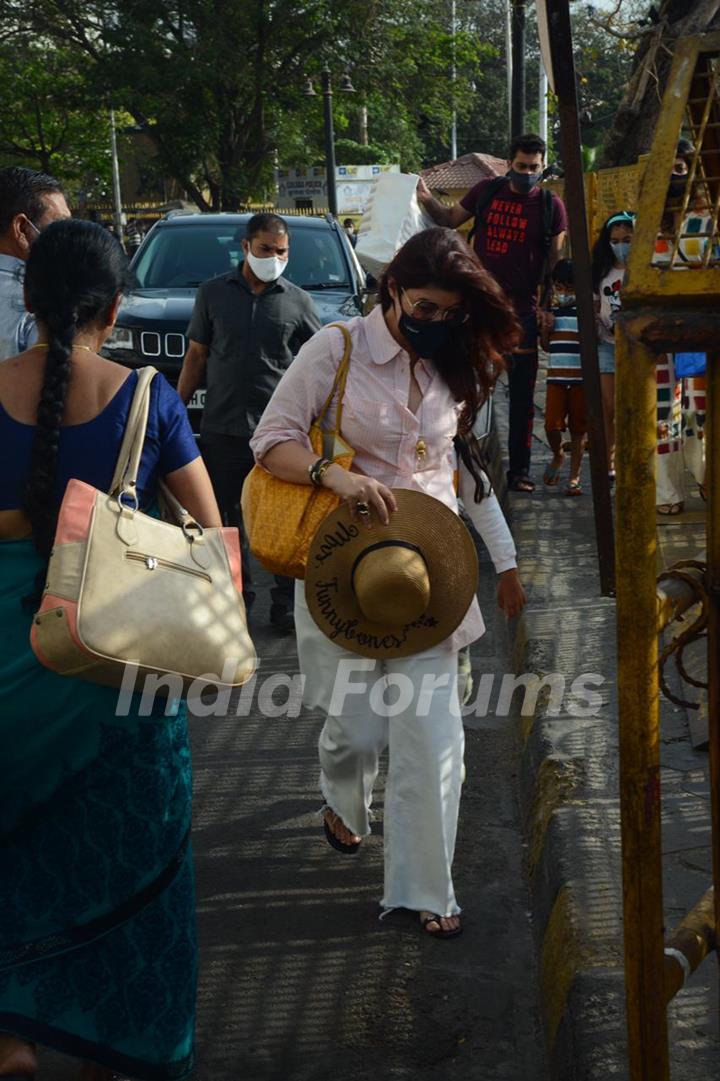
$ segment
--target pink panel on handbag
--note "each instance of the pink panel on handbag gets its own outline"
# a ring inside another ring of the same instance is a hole
[[[97,490],[91,486],[76,479],[71,479],[68,483],[61,507],[54,543],[58,545],[86,540],[88,536]]]
[[[241,555],[239,541],[239,534],[236,528],[223,528],[221,531],[224,545],[227,553],[233,580],[236,589],[239,595],[242,595],[242,578]]]
[[[37,640],[37,635],[35,623],[33,623],[31,627],[30,639],[31,641],[31,646],[36,657],[44,666],[52,670],[54,670],[47,658],[39,647]]]

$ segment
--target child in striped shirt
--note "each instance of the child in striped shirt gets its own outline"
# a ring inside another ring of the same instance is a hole
[[[549,353],[547,384],[545,429],[553,457],[546,467],[543,477],[544,485],[552,487],[558,484],[564,463],[563,434],[567,428],[570,433],[570,468],[568,482],[564,492],[566,496],[574,497],[582,494],[580,479],[582,459],[585,447],[587,428],[572,260],[562,258],[554,267],[552,276],[555,298],[551,319],[547,320],[541,336],[541,345]]]

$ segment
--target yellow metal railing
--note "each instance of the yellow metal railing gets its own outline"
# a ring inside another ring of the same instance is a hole
[[[613,213],[623,209],[633,210],[637,207],[639,190],[646,163],[646,156],[643,156],[636,164],[586,173],[584,177],[588,232],[592,242],[598,235],[603,224]],[[564,186],[562,180],[547,181],[547,186],[562,198]]]
[[[651,152],[645,165],[637,202],[638,215],[617,331],[616,415],[617,445],[617,589],[620,768],[628,1037],[631,1081],[669,1081],[669,1056],[666,1008],[689,974],[718,943],[720,888],[720,479],[720,281],[715,257],[720,196],[720,34],[684,40],[678,44]],[[656,363],[659,352],[700,351],[707,352],[707,564],[686,585],[691,590],[700,584],[707,608],[709,689],[708,696],[714,890],[709,890],[666,943],[665,939],[662,878],[658,634],[660,627],[690,603],[677,584],[657,590],[655,495],[656,425]],[[675,212],[669,213],[668,186],[678,141],[684,127],[692,133],[696,148],[684,197]],[[704,199],[705,229],[691,233],[688,214]],[[695,258],[687,258],[689,237],[696,241]]]

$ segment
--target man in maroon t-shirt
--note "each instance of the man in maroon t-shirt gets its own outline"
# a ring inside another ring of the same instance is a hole
[[[533,491],[534,485],[529,475],[534,408],[534,390],[537,373],[538,289],[545,268],[551,269],[560,256],[567,228],[567,215],[562,201],[553,193],[546,222],[545,193],[538,186],[545,164],[546,143],[536,134],[525,134],[512,141],[508,162],[509,170],[501,185],[496,178],[479,181],[458,204],[448,207],[434,199],[422,178],[418,185],[418,199],[438,224],[455,228],[474,217],[479,203],[481,208],[475,224],[474,247],[482,262],[503,288],[512,302],[523,326],[523,339],[517,350],[508,360],[508,377],[510,397],[508,484],[515,491]]]

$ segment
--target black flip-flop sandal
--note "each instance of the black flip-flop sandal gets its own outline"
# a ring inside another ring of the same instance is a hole
[[[457,937],[462,934],[463,929],[461,924],[456,928],[452,930],[443,929],[441,922],[442,917],[432,914],[420,921],[423,929],[430,937],[446,939]],[[438,931],[428,931],[427,926],[431,923],[437,923],[438,927]]]
[[[523,474],[514,478],[509,484],[510,491],[519,492],[531,493],[535,491],[536,487],[533,481],[528,476]]]
[[[357,852],[362,842],[346,843],[337,838],[330,828],[327,819],[323,818],[323,823],[325,835],[328,842],[335,850],[344,854],[353,854]],[[334,816],[339,819],[339,816]]]

